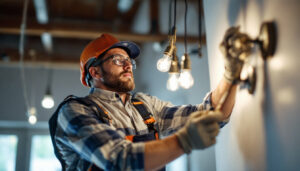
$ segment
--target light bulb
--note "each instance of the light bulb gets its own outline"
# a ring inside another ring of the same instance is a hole
[[[169,73],[169,78],[167,82],[167,89],[171,91],[176,91],[178,88],[179,87],[178,82],[178,74],[176,73]]]
[[[37,122],[36,112],[36,108],[34,107],[30,107],[32,108],[28,109],[27,113],[28,117],[28,122],[33,125],[34,124]]]
[[[157,61],[157,69],[162,72],[166,72],[169,71],[171,64],[171,58],[172,60],[171,56],[164,54],[164,56]]]
[[[194,80],[191,73],[191,70],[187,69],[185,70],[183,70],[180,75],[179,79],[179,83],[182,88],[187,89],[191,88],[193,86],[194,82]]]
[[[28,122],[33,125],[37,122],[37,119],[35,115],[30,115],[28,119]]]
[[[43,99],[42,102],[42,106],[47,109],[49,109],[53,107],[54,105],[54,101],[51,95],[48,95],[46,94]]]

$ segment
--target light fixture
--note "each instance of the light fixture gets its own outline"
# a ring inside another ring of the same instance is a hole
[[[172,55],[174,51],[175,47],[176,37],[176,30],[174,27],[173,31],[174,30],[172,35],[170,36],[169,37],[169,44],[164,52],[164,53],[163,57],[158,60],[157,63],[157,69],[162,72],[166,72],[169,71],[170,67],[171,67]]]
[[[50,90],[50,86],[47,86],[46,92],[43,98],[41,103],[43,107],[47,109],[51,109],[54,105],[54,100],[53,98]]]
[[[189,55],[186,53],[182,56],[181,67],[181,71],[179,79],[179,83],[182,88],[187,89],[191,88],[193,86],[194,82],[194,80],[191,73],[191,63]]]
[[[36,108],[34,107],[30,107],[27,112],[28,118],[28,122],[33,125],[37,122],[36,112]]]
[[[171,64],[171,66],[169,72],[169,77],[167,83],[167,89],[171,91],[176,91],[179,87],[178,77],[179,73],[178,60],[178,58],[176,54],[176,49],[174,49],[173,54],[173,58]]]
[[[36,15],[38,23],[43,24],[49,23],[48,22],[48,15],[46,1],[44,0],[34,0],[34,4],[36,12]]]
[[[119,0],[118,3],[118,8],[121,13],[125,13],[129,11],[133,5],[134,1],[132,0]]]
[[[193,86],[194,82],[194,80],[191,73],[191,62],[190,57],[187,52],[187,39],[186,41],[187,33],[187,15],[188,7],[187,0],[185,0],[185,11],[184,28],[184,54],[181,59],[181,71],[179,79],[179,83],[182,88],[187,89],[191,88]],[[199,51],[200,53],[200,50]]]
[[[252,53],[252,49],[254,45],[258,45],[262,58],[265,60],[273,55],[275,52],[277,40],[275,22],[265,22],[261,25],[260,32],[258,37],[254,39],[250,38],[247,34],[240,32],[238,27],[232,29],[232,38],[229,39],[228,43],[229,44],[225,46],[221,44],[221,50],[226,53],[232,56],[237,56],[241,60],[245,62],[249,61],[248,59],[251,53]],[[249,93],[252,94],[254,93],[256,85],[256,66],[249,66],[240,74],[241,80],[241,88],[247,88]]]

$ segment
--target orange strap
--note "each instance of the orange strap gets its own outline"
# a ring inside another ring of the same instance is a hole
[[[130,141],[133,142],[134,135],[129,135],[125,137],[125,139]]]
[[[139,105],[144,103],[140,101],[139,101],[137,102],[131,102],[135,105]]]
[[[144,121],[145,124],[150,124],[155,123],[155,120],[151,115],[150,118]]]

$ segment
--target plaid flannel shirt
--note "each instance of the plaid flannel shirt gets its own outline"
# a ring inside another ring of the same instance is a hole
[[[124,138],[128,135],[139,135],[148,133],[148,129],[139,113],[128,99],[124,105],[118,94],[114,92],[98,89],[93,89],[88,97],[94,101],[105,110],[112,119],[110,125],[102,122],[95,114],[96,110],[74,101],[65,104],[60,110],[58,117],[58,122],[55,139],[60,152],[67,165],[67,170],[87,170],[93,164],[105,170],[143,170],[144,166],[144,143],[132,143]],[[155,97],[140,93],[138,93],[133,97],[143,101],[148,111],[152,113],[156,121],[156,125],[160,135],[166,136],[171,134],[183,126],[186,121],[189,114],[198,110],[211,110],[211,106],[210,93],[206,96],[203,103],[195,106],[191,105],[174,106],[169,102],[162,101]],[[129,94],[129,99],[133,96]]]

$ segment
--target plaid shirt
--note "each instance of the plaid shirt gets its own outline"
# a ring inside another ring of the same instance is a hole
[[[132,143],[124,138],[128,135],[139,135],[148,133],[148,128],[144,123],[142,117],[129,100],[124,104],[117,93],[99,89],[93,89],[88,97],[94,101],[105,110],[112,119],[110,125],[103,123],[95,114],[96,108],[93,109],[75,101],[71,101],[63,106],[60,110],[58,117],[58,122],[55,139],[60,152],[66,162],[67,170],[87,170],[93,164],[105,170],[143,170],[144,166],[144,143]],[[156,126],[161,136],[166,136],[176,131],[183,126],[189,114],[198,110],[208,110],[212,108],[211,105],[210,94],[207,95],[202,104],[194,106],[190,105],[175,106],[168,102],[162,101],[155,97],[140,93],[138,93],[133,97],[143,101],[148,111],[152,113],[156,121]],[[133,96],[129,94],[129,99]]]

